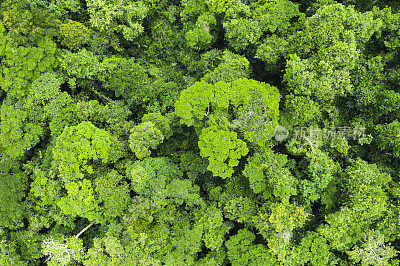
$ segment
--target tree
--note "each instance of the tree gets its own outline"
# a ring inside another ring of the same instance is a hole
[[[68,82],[70,86],[75,89],[77,85],[84,87],[92,87],[95,81],[105,81],[105,77],[106,65],[99,61],[99,57],[92,52],[87,50],[84,48],[79,51],[75,53],[68,50],[63,52],[59,59],[60,66],[68,77]]]
[[[71,20],[69,20],[69,21],[60,25],[60,36],[62,44],[71,49],[71,50],[75,50],[80,49],[82,45],[86,43],[88,38],[88,30],[84,25],[79,22]]]
[[[215,42],[216,38],[212,33],[215,29],[216,25],[216,19],[213,14],[207,13],[203,13],[205,14],[200,15],[197,20],[192,30],[187,31],[185,37],[188,47],[197,50],[204,50],[210,47]]]
[[[189,126],[195,126],[199,136],[199,141],[200,155],[203,157],[208,157],[210,163],[208,167],[215,175],[225,178],[231,176],[233,172],[233,167],[238,165],[238,160],[249,152],[245,142],[237,138],[237,133],[228,129],[239,129],[244,135],[245,139],[258,145],[263,146],[273,135],[273,130],[276,126],[279,113],[278,108],[278,104],[280,96],[274,87],[253,80],[239,79],[229,83],[221,81],[211,85],[203,81],[196,83],[182,92],[180,98],[176,104],[175,113],[181,118],[181,122]],[[233,109],[237,119],[228,120],[231,115],[228,111],[230,107]],[[260,120],[265,123],[259,125]],[[228,146],[223,143],[227,140]]]
[[[131,200],[130,197],[130,191],[129,186],[122,176],[115,171],[112,171],[105,174],[98,176],[94,181],[94,189],[98,197],[100,203],[103,215],[107,221],[113,218],[122,216]]]
[[[42,117],[43,113],[36,113],[23,106],[23,101],[17,102],[10,100],[5,100],[0,108],[0,115],[1,119],[0,124],[0,149],[6,155],[13,159],[18,159],[25,155],[24,154],[38,143],[45,132]],[[35,118],[28,115],[33,113],[37,114]]]
[[[22,261],[20,257],[16,251],[16,248],[15,243],[6,241],[4,238],[0,240],[0,263],[5,264],[3,265],[8,265],[23,264],[23,259]]]
[[[300,189],[304,197],[312,202],[318,200],[323,193],[324,189],[325,191],[331,183],[334,177],[338,170],[338,166],[334,162],[326,153],[321,153],[316,154],[312,154],[310,160],[307,171],[306,178],[300,181]]]
[[[58,31],[57,32],[58,21],[55,12],[41,8],[36,8],[32,2],[33,1],[23,0],[19,1],[15,0],[5,0],[7,1],[2,1],[0,10],[3,24],[7,31],[6,38],[10,46],[14,47],[31,46],[40,43],[43,38],[53,37],[57,35]]]
[[[105,79],[104,87],[117,97],[123,97],[129,106],[135,106],[136,109],[141,106],[146,108],[148,112],[160,112],[165,113],[168,108],[173,105],[174,101],[177,97],[180,90],[180,86],[178,82],[182,79],[181,73],[176,73],[174,68],[164,66],[160,67],[150,64],[151,58],[156,57],[153,55],[149,55],[149,59],[143,59],[143,61],[136,60],[132,58],[124,58],[113,56],[105,58],[98,68],[106,70],[107,74],[100,72],[98,76]]]
[[[231,52],[229,50],[221,51],[212,50],[203,54],[200,63],[200,71],[205,74],[201,77],[205,82],[213,84],[219,81],[231,82],[237,79],[244,78],[249,78],[250,71],[249,67],[250,63],[245,57]],[[214,60],[214,52],[217,52],[218,56]]]
[[[187,126],[191,126],[199,124],[204,119],[204,115],[206,112],[210,104],[212,98],[211,93],[213,86],[203,81],[201,82],[197,82],[187,89],[181,92],[179,100],[175,105],[175,112],[180,119],[182,123],[186,124]]]
[[[90,0],[87,4],[87,9],[90,16],[90,22],[91,26],[103,33],[108,34],[119,33],[128,41],[133,41],[143,33],[144,29],[141,21],[147,16],[148,8],[143,1],[133,2],[128,1],[118,2],[110,0],[103,1],[95,0]]]
[[[194,180],[206,172],[207,168],[207,160],[198,155],[192,151],[188,151],[181,154],[180,161],[180,167],[182,171],[187,172],[187,175],[190,180]]]
[[[234,197],[231,200],[227,201],[224,207],[224,216],[230,220],[241,223],[250,224],[251,224],[252,218],[256,215],[257,211],[257,206],[253,199],[249,197],[245,197],[241,196],[239,197]]]
[[[254,225],[255,227],[268,243],[269,250],[278,257],[278,261],[286,262],[290,259],[289,255],[290,253],[289,249],[293,236],[293,232],[294,230],[303,226],[310,215],[303,206],[299,206],[295,204],[288,204],[267,202],[262,208],[257,215],[253,219]]]
[[[158,129],[161,131],[165,139],[167,139],[171,137],[173,133],[171,129],[169,119],[161,114],[162,113],[147,113],[141,119],[143,123],[148,122],[152,122],[156,127]]]
[[[63,237],[59,240],[49,237],[44,240],[42,244],[42,253],[46,256],[48,256],[49,265],[66,265],[70,262],[75,261],[80,261],[83,256],[83,251],[82,240],[78,238],[73,237],[67,238],[69,237]]]
[[[286,96],[285,103],[285,112],[283,112],[281,116],[285,119],[290,126],[299,126],[314,125],[313,121],[318,121],[321,117],[321,109],[319,105],[308,96],[297,96],[292,94]]]
[[[182,179],[183,175],[182,171],[166,157],[159,157],[155,158],[146,158],[141,161],[137,161],[127,167],[127,176],[131,181],[131,189],[139,195],[154,199],[155,203],[160,206],[164,206],[170,202],[173,202],[180,205],[185,203],[189,206],[200,205],[202,204],[202,200],[199,195],[199,187],[187,179]]]
[[[85,260],[83,261],[84,265],[100,265],[104,264],[111,265],[122,265],[120,264],[123,260],[123,256],[125,251],[123,246],[120,240],[111,234],[107,234],[107,236],[103,238],[94,238],[94,243],[93,247],[89,249],[85,255]]]
[[[297,265],[305,265],[308,261],[313,265],[327,265],[335,261],[335,257],[333,253],[330,252],[330,247],[325,238],[310,230],[301,240],[298,246],[295,246],[292,250],[291,257],[292,263],[295,263]]]
[[[292,37],[292,46],[296,47],[289,57],[287,63],[284,79],[291,91],[298,95],[307,95],[320,102],[326,104],[334,99],[336,95],[340,96],[354,89],[350,81],[350,72],[355,66],[357,61],[360,56],[360,50],[376,30],[380,29],[380,20],[374,20],[372,13],[359,13],[352,7],[346,7],[340,4],[322,6],[313,16],[306,19],[302,30],[297,31]]]
[[[188,212],[173,203],[161,206],[153,201],[142,197],[136,197],[134,201],[123,220],[123,237],[125,252],[123,257],[126,264],[159,265],[187,264],[191,265],[194,264],[203,244],[203,225],[194,221],[192,216],[188,215]]]
[[[204,243],[207,248],[213,251],[219,250],[222,246],[225,240],[225,236],[229,231],[230,227],[224,221],[223,212],[215,206],[210,205],[205,209],[198,209],[199,212],[196,213],[198,217],[198,224],[202,227],[203,231],[203,239],[202,239]]]
[[[281,37],[275,34],[265,37],[262,42],[257,48],[255,58],[262,60],[264,63],[267,71],[276,71],[284,68],[284,62],[285,64],[284,58],[286,54],[289,49],[289,42],[285,37]]]
[[[78,216],[86,218],[91,221],[101,220],[101,214],[99,206],[99,200],[95,197],[94,190],[91,182],[87,179],[83,179],[85,180],[66,183],[64,186],[67,191],[67,195],[62,197],[58,200],[57,205],[61,210],[65,214],[74,217]]]
[[[133,151],[138,159],[142,159],[146,157],[150,156],[151,152],[149,149],[155,149],[159,144],[163,142],[164,137],[161,131],[155,126],[153,122],[144,122],[139,125],[134,127],[131,131],[132,133],[130,134],[129,141],[131,150]]]
[[[5,35],[6,31],[4,27],[3,23],[0,22],[0,58],[2,58],[4,56],[6,48],[7,41]]]
[[[110,133],[102,129],[97,128],[90,122],[85,121],[75,126],[66,126],[62,134],[57,137],[53,151],[53,159],[52,164],[54,168],[58,170],[60,180],[67,193],[57,200],[57,206],[67,215],[74,217],[78,216],[87,218],[92,221],[102,221],[104,218],[99,206],[104,199],[102,196],[103,191],[99,186],[100,199],[95,192],[95,186],[89,178],[95,176],[99,165],[115,162],[119,159],[120,154],[118,150],[119,148],[116,140]],[[105,209],[105,216],[109,215],[113,216],[112,211]],[[110,202],[106,201],[106,205],[113,204]],[[101,178],[97,181],[102,182]]]
[[[228,250],[227,253],[229,259],[233,266],[240,265],[258,265],[264,263],[273,264],[278,263],[274,257],[268,249],[264,245],[260,244],[254,244],[255,236],[252,232],[246,229],[240,229],[237,234],[231,237],[225,244]]]
[[[170,182],[174,179],[182,177],[182,174],[177,166],[171,163],[170,160],[164,157],[165,158],[147,158],[142,161],[137,161],[127,168],[127,176],[131,179],[132,183],[131,184],[132,190],[140,195],[148,196],[149,197],[157,193],[161,193],[163,188]]]
[[[23,172],[19,171],[19,166],[17,162],[8,159],[2,159],[0,162],[0,202],[1,206],[0,213],[0,228],[3,227],[11,229],[16,229],[22,227],[23,223],[24,215],[26,207],[22,199],[25,197],[25,191],[27,187],[27,181],[26,177]]]
[[[263,32],[267,32],[276,33],[274,32],[282,33],[286,32],[291,25],[291,19],[300,16],[299,5],[288,0],[277,0],[279,1],[264,0],[253,4],[252,8],[253,14],[254,19],[260,23],[260,28]]]
[[[400,123],[396,120],[392,122],[385,125],[378,125],[376,126],[377,132],[377,137],[376,144],[380,149],[381,151],[385,152],[391,152],[391,153],[394,157],[399,158],[400,156],[400,146],[399,137],[398,137],[400,133]]]
[[[44,38],[39,42],[37,47],[33,46],[29,47],[20,46],[16,48],[7,45],[5,54],[5,58],[1,61],[2,67],[2,76],[0,76],[0,80],[2,84],[2,89],[7,93],[8,97],[12,97],[17,98],[26,96],[28,90],[32,81],[40,76],[43,72],[51,71],[57,64],[55,56],[56,48],[56,44],[48,38]]]
[[[357,263],[361,261],[361,265],[390,265],[389,259],[395,257],[398,252],[394,248],[389,245],[385,245],[384,237],[379,231],[375,230],[371,230],[365,233],[364,241],[363,241],[361,246],[356,246],[353,250],[346,252],[352,260]]]
[[[249,19],[233,19],[226,22],[224,22],[223,25],[226,32],[226,38],[229,44],[235,51],[240,52],[244,51],[249,45],[256,43],[261,36],[262,33],[260,29],[258,21],[253,20]]]
[[[282,201],[282,203],[288,204],[291,196],[297,194],[297,181],[285,166],[287,163],[287,159],[285,155],[276,153],[269,149],[267,149],[262,153],[256,153],[250,157],[249,156],[248,162],[243,172],[244,177],[249,178],[250,186],[255,193],[261,193],[265,199],[268,199],[271,193],[276,197]]]
[[[81,180],[85,177],[85,173],[90,175],[94,173],[93,166],[90,165],[90,161],[105,163],[111,162],[117,160],[115,147],[113,144],[113,138],[110,133],[102,129],[97,128],[90,122],[85,121],[75,126],[69,126],[65,127],[63,133],[57,138],[56,143],[53,149],[53,164],[59,171],[61,179],[66,183],[77,180]]]
[[[318,228],[318,232],[326,238],[331,244],[332,248],[341,251],[349,250],[353,245],[362,240],[364,232],[376,221],[382,217],[386,211],[388,198],[384,190],[391,178],[389,174],[380,171],[377,166],[358,159],[352,163],[354,164],[346,170],[346,181],[344,185],[348,200],[338,211],[327,215],[326,219],[327,224],[322,225]]]
[[[182,92],[180,97],[175,106],[175,113],[181,118],[181,122],[189,126],[194,126],[199,129],[203,128],[209,118],[225,121],[226,117],[229,117],[228,108],[232,107],[234,111],[236,119],[230,119],[231,127],[242,129],[246,139],[260,145],[272,137],[276,125],[279,114],[278,108],[280,96],[276,88],[269,85],[252,80],[244,79],[238,79],[228,83],[221,81],[211,85],[203,81],[195,83],[190,87]],[[257,125],[257,114],[262,114],[263,125]],[[210,107],[212,112],[210,114]]]
[[[53,72],[46,72],[41,75],[33,81],[31,86],[29,90],[29,95],[30,101],[34,103],[36,102],[42,105],[48,104],[52,100],[61,94],[60,88],[62,84],[62,82],[57,74]]]
[[[223,130],[216,126],[212,126],[202,130],[199,140],[200,156],[208,158],[209,162],[207,169],[213,172],[214,175],[224,178],[230,177],[233,173],[233,167],[237,166],[241,157],[245,156],[248,152],[245,142],[237,138],[237,133]]]

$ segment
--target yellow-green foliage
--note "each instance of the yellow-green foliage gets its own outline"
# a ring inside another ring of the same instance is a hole
[[[54,163],[57,167],[62,178],[65,182],[69,182],[73,180],[80,180],[85,176],[84,171],[88,174],[92,174],[93,170],[92,166],[88,164],[91,161],[106,163],[111,160],[112,147],[113,140],[111,134],[107,131],[97,128],[90,122],[85,121],[76,126],[69,126],[65,127],[63,133],[57,138],[53,153]]]
[[[16,98],[25,96],[32,81],[43,73],[52,70],[57,64],[55,57],[56,45],[50,38],[45,38],[39,42],[37,46],[30,46],[28,47],[20,46],[16,48],[7,45],[5,49],[5,58],[1,61],[2,70],[2,74],[0,77],[1,88],[7,93],[7,96]]]
[[[60,28],[60,35],[62,44],[73,50],[79,49],[80,47],[86,43],[88,36],[88,30],[82,23],[75,21],[70,20],[66,23],[64,23],[59,26]]]

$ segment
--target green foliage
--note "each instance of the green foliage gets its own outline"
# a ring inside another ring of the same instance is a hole
[[[300,181],[300,188],[303,196],[313,202],[319,199],[320,195],[322,195],[324,190],[327,189],[334,177],[334,174],[336,174],[338,168],[332,159],[330,159],[326,153],[318,153],[320,154],[311,156],[309,165],[306,173],[308,178]]]
[[[297,265],[305,265],[308,261],[313,265],[328,265],[334,261],[334,255],[330,252],[330,248],[325,238],[310,230],[304,238],[302,238],[300,244],[297,246],[295,246],[291,254],[293,262]]]
[[[284,38],[278,36],[274,34],[266,37],[261,44],[257,47],[257,51],[255,57],[256,58],[262,60],[265,64],[266,69],[270,71],[275,70],[282,68],[282,60],[286,54],[288,48],[289,42]]]
[[[197,82],[193,85],[187,89],[181,92],[180,99],[175,105],[175,112],[180,118],[182,123],[186,124],[188,126],[192,126],[199,123],[203,120],[204,115],[211,102],[211,93],[213,86],[203,81],[201,82]]]
[[[133,97],[137,99],[143,98],[148,96],[149,91],[145,89],[148,85],[150,81],[145,69],[140,65],[132,60],[128,60],[120,58],[111,58],[103,60],[106,65],[107,64],[110,70],[110,75],[107,80],[106,88],[113,90],[116,96]]]
[[[97,199],[95,199],[94,192],[92,185],[90,181],[86,179],[81,181],[71,182],[65,183],[65,188],[68,194],[60,199],[57,203],[57,205],[61,210],[64,214],[69,215],[73,217],[77,216],[84,217],[92,221],[95,220],[100,220],[100,211],[98,205],[99,203]]]
[[[0,79],[2,89],[6,92],[8,96],[17,98],[25,96],[29,87],[31,82],[44,72],[51,71],[56,65],[56,60],[54,56],[56,49],[56,44],[51,41],[50,39],[46,38],[38,44],[38,47],[27,47],[21,46],[17,48],[6,46],[5,59],[1,61],[2,67],[2,75]]]
[[[18,159],[25,155],[25,153],[38,143],[45,132],[43,122],[43,113],[36,113],[34,109],[24,105],[22,101],[17,102],[4,100],[0,108],[0,115],[1,119],[0,124],[0,150],[7,156],[13,159]]]
[[[42,246],[42,253],[46,256],[48,256],[48,261],[49,261],[48,265],[65,265],[70,262],[77,261],[81,261],[83,253],[83,249],[82,240],[78,238],[72,237],[66,237],[62,236],[59,240],[52,237],[47,238],[43,241]]]
[[[2,0],[0,8],[0,265],[261,265],[399,265],[400,207],[399,165],[400,69],[400,6],[396,1],[334,0],[295,1],[285,0],[186,0],[182,1],[154,0]]]
[[[123,246],[120,240],[115,237],[111,235],[104,238],[95,238],[93,247],[89,249],[85,256],[84,265],[120,265],[122,258],[121,258],[124,252]]]
[[[60,33],[61,39],[62,44],[73,50],[79,49],[82,45],[86,43],[88,38],[88,29],[82,24],[76,21],[71,20],[66,23],[61,24],[60,27]]]
[[[90,16],[90,22],[91,26],[106,34],[115,33],[121,34],[128,41],[133,41],[143,33],[144,29],[142,21],[147,15],[148,11],[148,7],[141,1],[134,2],[130,1],[117,2],[110,0],[103,1],[97,0],[91,0],[87,2],[87,10]]]
[[[339,250],[345,250],[363,239],[363,233],[369,225],[384,215],[388,199],[383,189],[391,179],[390,175],[379,170],[377,166],[358,159],[354,165],[348,168],[346,178],[347,182],[345,185],[347,191],[348,199],[345,205],[341,209],[334,213],[329,214],[326,218],[328,224],[324,225],[319,228],[321,234],[330,241],[332,248]]]
[[[211,85],[203,81],[196,83],[182,92],[180,98],[175,105],[175,113],[181,118],[181,122],[189,126],[203,126],[202,121],[206,121],[208,117],[214,117],[209,114],[210,107],[214,110],[219,111],[216,116],[227,115],[227,111],[231,105],[236,112],[238,119],[233,121],[232,127],[241,127],[244,132],[246,139],[259,143],[269,139],[273,136],[273,131],[277,123],[277,119],[279,114],[278,107],[280,96],[275,87],[252,80],[244,79],[239,79],[229,83],[221,81]],[[268,117],[267,119],[263,117],[260,119],[266,122],[262,125],[257,125],[258,122],[255,111],[259,112]],[[260,139],[260,135],[263,135],[263,139]],[[254,139],[254,135],[259,136]]]
[[[287,168],[284,167],[287,162],[286,156],[282,154],[276,153],[268,149],[262,153],[256,153],[248,159],[248,163],[243,172],[244,176],[249,179],[250,186],[255,193],[262,193],[265,199],[269,198],[271,191],[273,195],[278,198],[284,203],[289,203],[289,198],[293,195],[297,195],[296,181]]]
[[[130,201],[130,190],[128,184],[123,180],[123,176],[119,175],[116,171],[112,171],[107,173],[107,174],[96,177],[94,182],[95,190],[98,195],[99,201],[103,203],[103,207],[104,209],[103,213],[106,218],[110,217],[112,218],[122,216],[127,208]]]
[[[141,105],[146,106],[149,112],[164,112],[168,107],[173,105],[173,102],[177,95],[179,88],[177,82],[176,82],[179,77],[169,74],[170,69],[166,68],[157,67],[153,65],[146,67],[140,64],[135,60],[131,58],[130,59],[114,57],[105,58],[98,68],[100,70],[107,69],[107,74],[105,82],[105,88],[113,92],[116,97],[124,97],[130,106],[136,106]],[[99,72],[99,79],[104,78],[104,72]]]
[[[214,206],[209,206],[206,210],[202,210],[200,214],[199,221],[203,228],[203,241],[206,247],[211,250],[218,250],[222,247],[224,240],[225,236],[228,232],[230,228],[224,221],[224,219],[222,211]]]
[[[62,83],[58,75],[52,72],[48,72],[41,75],[36,79],[32,83],[32,85],[28,94],[32,95],[33,100],[43,105],[47,104],[47,103],[55,98],[61,93],[60,88]]]
[[[237,234],[231,237],[225,244],[228,250],[228,257],[232,264],[233,265],[259,265],[263,263],[272,264],[277,263],[276,261],[268,249],[264,246],[260,244],[254,244],[255,236],[254,234],[246,229],[240,229]]]
[[[25,209],[26,208],[23,203],[23,199],[25,196],[25,190],[27,187],[27,181],[26,177],[23,172],[18,169],[19,167],[17,163],[9,160],[0,160],[0,202],[1,206],[0,213],[0,228],[4,227],[12,229],[16,229],[23,226],[23,221]]]
[[[233,173],[233,167],[237,166],[241,157],[245,156],[248,152],[245,142],[237,138],[237,134],[234,132],[223,130],[216,126],[212,126],[202,130],[199,140],[200,156],[208,158],[209,162],[207,169],[213,172],[214,175],[224,178],[230,177]]]
[[[166,158],[147,158],[142,161],[138,161],[132,164],[127,170],[127,174],[132,180],[131,186],[133,190],[140,195],[150,196],[154,193],[160,193],[161,188],[163,187],[173,179],[182,177],[182,174],[177,167],[173,164]]]
[[[276,1],[268,0],[265,0],[256,2],[254,5],[253,17],[260,22],[260,29],[265,32],[269,32],[273,33],[278,32],[285,32],[291,25],[290,20],[296,17],[300,16],[299,5],[290,1],[286,0],[280,0]]]
[[[182,154],[180,160],[180,167],[183,171],[187,171],[187,176],[188,174],[189,179],[193,180],[197,178],[199,174],[200,175],[205,173],[207,169],[207,160],[203,158],[191,151]]]
[[[16,248],[15,243],[11,243],[7,241],[3,238],[0,242],[0,263],[4,264],[5,265],[14,265],[18,264],[23,265],[23,262],[20,257],[16,251],[17,247]]]
[[[273,130],[277,124],[277,120],[279,113],[278,109],[279,95],[274,87],[251,80],[243,79],[238,79],[229,84],[221,81],[211,85],[203,81],[196,83],[182,92],[179,100],[176,104],[175,113],[181,118],[181,122],[189,126],[194,125],[196,130],[203,129],[199,133],[199,140],[200,156],[209,158],[209,162],[208,170],[212,171],[214,175],[220,176],[224,178],[229,177],[233,174],[233,167],[237,166],[240,158],[248,153],[248,149],[245,142],[237,138],[237,133],[227,129],[226,127],[237,128],[244,133],[245,139],[262,146],[273,134]],[[227,119],[229,116],[228,110],[230,106],[235,109],[237,119],[233,120],[231,125]],[[211,126],[205,127],[207,122]],[[235,88],[234,92],[229,88]],[[209,114],[210,110],[216,110]]]
[[[216,13],[221,13],[226,11],[231,5],[236,3],[236,1],[234,0],[207,0],[205,1],[210,11]]]
[[[142,159],[146,157],[150,156],[151,152],[149,149],[155,149],[159,144],[163,142],[164,137],[161,131],[157,128],[153,122],[144,122],[139,125],[134,127],[131,132],[132,132],[129,137],[129,145],[131,149],[135,154],[138,159]]]
[[[243,56],[238,55],[233,53],[228,50],[222,52],[213,50],[203,54],[200,63],[200,72],[205,73],[202,79],[208,83],[212,83],[213,84],[219,81],[231,82],[237,79],[249,77],[249,61]],[[215,59],[214,57],[214,53],[218,53]],[[219,64],[215,66],[214,64]]]
[[[56,3],[59,4],[61,8],[65,9],[71,12],[77,12],[81,10],[81,5],[80,1],[76,0],[60,0]]]
[[[346,7],[340,4],[326,5],[321,8],[311,17],[307,18],[304,24],[304,28],[293,35],[293,43],[296,54],[292,54],[288,60],[284,79],[287,83],[288,87],[296,94],[313,96],[317,100],[325,102],[333,100],[336,95],[342,95],[353,90],[353,86],[350,82],[350,71],[354,68],[359,57],[363,44],[367,42],[374,32],[378,30],[381,24],[379,20],[374,20],[371,12],[362,14],[355,11],[353,7]]]
[[[172,132],[168,118],[159,113],[147,113],[142,117],[142,121],[143,123],[148,122],[152,122],[155,126],[155,127],[161,131],[165,139],[167,139],[172,136]]]
[[[0,23],[0,57],[3,57],[5,53],[7,41],[5,35],[5,29],[2,23]]]
[[[261,36],[262,33],[259,26],[259,22],[249,19],[233,19],[228,22],[224,22],[223,26],[226,32],[226,38],[228,42],[230,47],[231,47],[236,51],[240,52],[245,50],[249,45],[256,43]]]
[[[69,78],[68,82],[71,87],[75,89],[76,85],[83,86],[87,85],[90,80],[92,82],[88,84],[92,84],[94,80],[98,80],[103,81],[104,79],[105,66],[100,62],[98,57],[92,52],[83,49],[78,52],[74,53],[68,50],[63,53],[59,59],[60,63],[60,67],[64,70],[66,74]]]
[[[200,15],[197,20],[193,28],[186,33],[185,37],[188,47],[197,50],[203,50],[209,48],[215,41],[215,37],[212,33],[215,29],[216,24],[216,20],[213,15],[208,13],[203,13],[205,14]]]
[[[37,202],[40,206],[44,206],[49,205],[55,206],[61,195],[62,184],[61,181],[56,178],[56,173],[52,171],[44,171],[38,168],[33,170],[32,176],[33,182],[31,183],[31,187],[30,191],[34,196],[39,198],[38,202]]]
[[[289,249],[293,236],[293,232],[294,230],[303,226],[310,215],[306,211],[303,206],[298,206],[295,204],[273,203],[266,203],[257,215],[253,219],[254,225],[261,235],[267,240],[270,251],[278,257],[278,261],[284,262],[289,260]]]
[[[252,218],[256,215],[257,208],[255,202],[254,204],[253,199],[246,197],[236,197],[228,201],[224,207],[224,216],[230,220],[235,221],[241,223],[251,223]]]
[[[304,126],[310,124],[314,121],[321,117],[321,111],[318,105],[309,97],[291,95],[287,95],[285,101],[285,107],[286,113],[291,115],[282,115],[287,119],[289,124],[293,126]]]
[[[22,48],[22,46],[29,47],[40,43],[45,38],[57,36],[58,32],[57,26],[59,22],[54,11],[45,9],[32,7],[30,4],[31,0],[6,0],[1,2],[0,11],[3,24],[7,31],[6,38],[9,45],[15,48],[18,47]]]
[[[194,264],[197,254],[202,248],[203,225],[199,223],[195,223],[187,214],[187,213],[176,208],[175,204],[159,207],[152,201],[142,198],[135,198],[133,204],[129,210],[124,222],[124,234],[123,239],[126,244],[124,248],[127,252],[123,259],[126,263],[131,265],[140,262],[147,265],[162,265],[163,262],[167,265],[182,264]],[[176,220],[175,217],[181,217]]]
[[[352,250],[348,252],[349,257],[355,262],[357,263],[361,261],[361,265],[391,265],[389,259],[395,257],[398,251],[394,250],[394,248],[389,245],[385,245],[383,235],[378,231],[370,230],[372,231],[367,232],[361,247],[357,246]]]
[[[154,198],[157,205],[163,206],[170,202],[174,202],[177,204],[181,204],[185,203],[190,206],[201,204],[202,201],[199,195],[199,188],[187,179],[181,179],[183,175],[180,169],[167,158],[165,157],[160,157],[156,158],[147,158],[142,161],[137,161],[135,162],[127,168],[127,175],[131,181],[131,187],[133,191],[142,196]]]
[[[378,125],[376,135],[377,133],[377,146],[384,152],[391,152],[391,153],[394,157],[399,158],[400,156],[400,140],[399,136],[400,132],[400,123],[396,120],[392,122],[385,125]]]
[[[102,129],[97,128],[90,122],[85,121],[75,126],[69,126],[65,127],[63,132],[57,139],[53,151],[54,164],[58,169],[61,179],[66,183],[84,178],[85,174],[93,174],[93,167],[88,163],[91,161],[106,163],[116,160],[113,142],[113,138],[110,133]]]
[[[100,104],[97,100],[91,100],[89,101],[81,101],[76,103],[76,107],[74,111],[78,119],[82,121],[90,121],[97,125],[101,125],[105,123],[112,125],[118,125],[127,119],[131,113],[129,109],[125,106],[123,102],[119,101],[110,101],[104,105]]]

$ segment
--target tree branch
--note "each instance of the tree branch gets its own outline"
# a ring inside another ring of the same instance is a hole
[[[313,146],[312,142],[309,140],[311,139],[309,139],[305,136],[304,135],[304,139],[306,139],[310,146],[313,152],[317,155],[318,155]]]
[[[93,222],[80,231],[75,237],[76,238],[77,238],[87,230],[93,225],[95,224],[95,221],[93,221]]]

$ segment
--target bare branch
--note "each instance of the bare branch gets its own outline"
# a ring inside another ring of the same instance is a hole
[[[77,238],[87,230],[93,225],[95,224],[95,221],[94,221],[91,223],[79,232],[75,237],[76,238]]]

